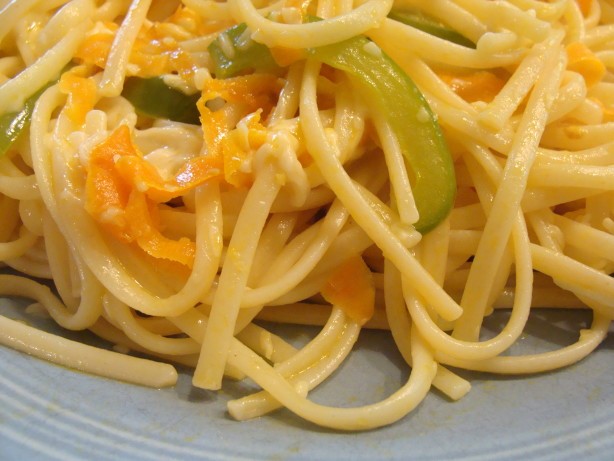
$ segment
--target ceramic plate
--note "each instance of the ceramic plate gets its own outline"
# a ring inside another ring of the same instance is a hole
[[[596,353],[579,363],[562,371],[527,377],[494,377],[477,373],[461,373],[472,381],[472,391],[462,400],[454,403],[435,391],[412,413],[396,424],[377,430],[355,434],[324,430],[301,420],[285,410],[249,422],[235,422],[225,412],[226,400],[243,395],[248,385],[228,382],[223,392],[213,393],[191,388],[189,374],[182,372],[177,387],[155,390],[85,375],[0,347],[0,460],[119,460],[169,460],[196,459],[219,460],[340,460],[402,459],[435,460],[539,459],[544,460],[581,459],[588,460],[612,459],[614,447],[614,335],[610,335]],[[312,394],[314,400],[331,405],[352,406],[381,399],[398,388],[408,374],[387,333],[370,331],[363,334],[351,358],[333,378]],[[543,350],[575,341],[578,332],[590,319],[589,314],[550,311],[534,317],[516,351]],[[24,320],[24,301],[0,299],[0,314]],[[306,341],[313,330],[286,327],[282,332],[293,342]],[[29,316],[26,321],[51,331],[58,331],[47,319]],[[494,332],[505,320],[505,313],[490,318],[488,325]],[[70,333],[70,337],[91,342],[96,340],[85,334]]]

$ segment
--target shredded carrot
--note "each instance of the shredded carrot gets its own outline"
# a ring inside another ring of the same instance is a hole
[[[568,59],[567,69],[577,72],[581,74],[589,87],[594,85],[603,79],[606,73],[606,68],[602,61],[594,55],[594,53],[584,44],[580,42],[575,42],[568,45],[566,48]]]
[[[185,193],[208,180],[220,178],[223,172],[222,165],[214,158],[210,156],[195,157],[184,164],[170,181],[162,179],[157,170],[140,156],[132,155],[117,158],[114,167],[118,175],[128,184],[133,184],[148,196],[152,201],[159,203],[166,202]]]
[[[155,258],[175,261],[186,266],[191,267],[193,263],[195,252],[195,243],[186,237],[175,240],[164,237],[158,229],[159,226],[156,221],[156,206],[146,199],[145,195],[135,190],[133,190],[129,197],[126,209],[126,213],[128,217],[128,231],[137,243],[139,247]]]
[[[439,74],[440,78],[449,85],[452,90],[461,97],[468,102],[482,101],[489,102],[497,95],[506,83],[506,79],[500,73],[486,70],[481,70],[466,74],[451,74],[443,72]]]
[[[137,72],[133,74],[144,78],[158,76],[163,74],[176,73],[185,79],[191,77],[197,67],[188,53],[182,48],[180,41],[204,35],[220,28],[224,24],[216,24],[214,28],[205,26],[202,20],[188,9],[181,8],[165,22],[147,23],[140,29],[130,55],[129,62],[134,65]],[[107,30],[97,32],[87,37],[76,52],[76,56],[82,63],[104,68],[116,34],[118,26],[113,23],[104,23]]]
[[[270,49],[271,54],[278,65],[282,67],[286,67],[294,63],[305,59],[307,55],[306,51],[302,49],[297,49],[281,47],[275,47]]]
[[[136,242],[138,246],[151,256],[176,262],[191,267],[195,252],[195,243],[186,238],[172,240],[162,235],[157,220],[156,203],[181,195],[207,180],[221,177],[222,170],[218,165],[210,164],[207,157],[198,157],[188,162],[171,181],[164,181],[152,165],[142,158],[132,140],[129,128],[125,125],[121,125],[103,142],[91,151],[86,182],[86,210],[106,230],[120,240],[127,242]]]
[[[330,277],[322,290],[322,296],[330,303],[343,309],[346,314],[352,319],[363,325],[373,316],[375,305],[375,291],[372,273],[360,256],[355,256],[350,258],[337,268]]]
[[[96,102],[96,85],[92,78],[87,77],[83,75],[84,67],[76,67],[63,74],[60,80],[59,85],[60,91],[68,96],[66,107],[66,112],[69,118],[76,124],[82,124],[85,120],[86,115],[94,106]]]
[[[131,187],[118,176],[114,168],[114,159],[116,155],[133,155],[133,147],[128,128],[123,126],[118,129],[105,141],[93,149],[90,154],[86,182],[86,199],[85,210],[112,234],[125,241],[130,241],[130,236],[126,233],[127,223],[127,217],[125,211]]]
[[[226,153],[224,153],[224,140],[240,120],[257,112],[264,117],[270,112],[276,101],[282,86],[282,80],[275,76],[266,74],[251,74],[225,79],[209,79],[205,84],[202,96],[197,104],[201,117],[205,144],[210,156],[219,158],[225,167],[237,166],[238,162],[228,162],[229,155],[232,156],[232,145],[237,139],[227,139]],[[252,136],[261,136],[262,132],[257,126],[253,125],[254,132]],[[210,104],[221,104],[221,107],[210,108]],[[227,173],[232,176],[233,167]]]
[[[104,68],[106,64],[107,58],[111,48],[117,27],[114,23],[105,24],[109,30],[95,33],[87,36],[83,41],[75,53],[75,57],[85,64],[96,66],[100,68]]]
[[[267,130],[260,122],[260,115],[270,112],[281,89],[282,81],[275,76],[259,74],[228,79],[221,81],[210,79],[198,104],[201,116],[207,150],[206,154],[189,160],[169,179],[162,178],[156,168],[145,159],[132,141],[130,130],[126,125],[120,126],[103,142],[91,151],[86,182],[86,210],[106,231],[125,242],[135,242],[141,249],[154,258],[173,261],[191,268],[195,251],[194,242],[184,238],[175,240],[165,237],[160,230],[156,217],[156,204],[163,203],[180,196],[208,180],[223,180],[236,187],[248,187],[252,182],[250,156],[266,142]],[[217,98],[223,100],[225,108],[211,111],[206,102]]]

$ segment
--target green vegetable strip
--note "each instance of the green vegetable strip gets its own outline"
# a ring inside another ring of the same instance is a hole
[[[437,226],[449,213],[453,205],[456,189],[456,183],[453,162],[439,126],[428,104],[419,90],[403,70],[382,51],[373,53],[364,48],[371,43],[366,37],[355,37],[343,42],[309,50],[311,55],[325,64],[343,71],[352,76],[359,87],[364,90],[365,100],[380,114],[384,115],[396,136],[410,174],[413,194],[420,217],[415,225],[418,232],[425,233]],[[238,46],[238,37],[242,37],[246,25],[242,24],[223,32],[232,41],[234,52],[231,59],[221,51],[220,38],[211,45],[210,50],[217,78],[226,78],[250,70],[267,68],[272,59],[269,49],[262,45]]]
[[[57,81],[52,81],[32,95],[26,100],[23,108],[17,112],[6,113],[0,117],[0,157],[6,154],[8,151],[25,131],[30,123],[35,104],[42,93]]]
[[[452,159],[436,119],[424,97],[406,73],[383,52],[373,52],[364,48],[371,43],[366,37],[355,37],[346,41],[310,50],[311,54],[317,59],[330,66],[343,71],[352,76],[363,91],[363,95],[368,104],[375,108],[377,113],[384,115],[396,136],[410,173],[413,194],[420,216],[415,226],[419,232],[425,233],[432,229],[448,215],[453,205],[456,191],[455,173]]]
[[[228,29],[223,32],[209,45],[208,50],[212,59],[214,64],[213,73],[216,78],[225,79],[239,74],[252,72],[256,71],[261,72],[274,72],[280,69],[272,56],[268,47],[252,40],[245,32],[247,28],[246,24],[242,23]],[[229,47],[231,52],[227,54]]]
[[[393,10],[389,13],[388,17],[392,19],[448,41],[470,48],[475,48],[475,44],[470,40],[456,31],[448,27],[444,24],[429,16],[419,11],[407,10]]]
[[[130,77],[125,80],[122,96],[129,100],[133,105],[138,113],[147,116],[154,118],[162,118],[184,123],[193,124],[200,124],[199,113],[196,104],[201,94],[188,95],[177,89],[171,87],[165,83],[161,77],[146,78]]]

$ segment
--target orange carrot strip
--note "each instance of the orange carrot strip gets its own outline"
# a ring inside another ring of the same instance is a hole
[[[352,319],[363,325],[373,316],[375,305],[375,291],[372,273],[360,256],[355,256],[350,258],[337,268],[327,282],[321,292],[323,297],[330,303],[340,307]]]

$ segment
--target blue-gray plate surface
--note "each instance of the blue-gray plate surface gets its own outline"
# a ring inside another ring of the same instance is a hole
[[[285,410],[252,421],[236,422],[226,414],[225,401],[242,395],[248,385],[228,382],[223,392],[213,393],[192,388],[189,373],[182,371],[177,386],[169,389],[155,390],[108,380],[65,369],[0,346],[0,460],[119,460],[166,460],[197,459],[220,460],[340,460],[402,459],[431,460],[452,459],[473,460],[530,459],[551,460],[572,459],[597,460],[614,458],[614,337],[612,333],[596,352],[581,362],[561,371],[526,377],[496,377],[478,373],[460,373],[472,381],[472,391],[458,402],[452,402],[434,390],[415,411],[396,424],[377,430],[361,433],[343,433],[322,429],[301,420]],[[408,373],[387,333],[367,331],[362,336],[351,358],[331,379],[312,394],[314,400],[332,405],[351,406],[383,399],[407,378]],[[588,313],[566,313],[552,310],[533,317],[516,351],[544,350],[573,342],[590,317]],[[24,316],[24,300],[0,299],[0,314],[27,321],[50,331],[60,332],[48,319]],[[313,329],[285,328],[281,331],[298,344],[314,333]],[[487,322],[493,332],[501,326],[506,314],[500,313]],[[85,341],[95,341],[88,334],[60,333]]]

